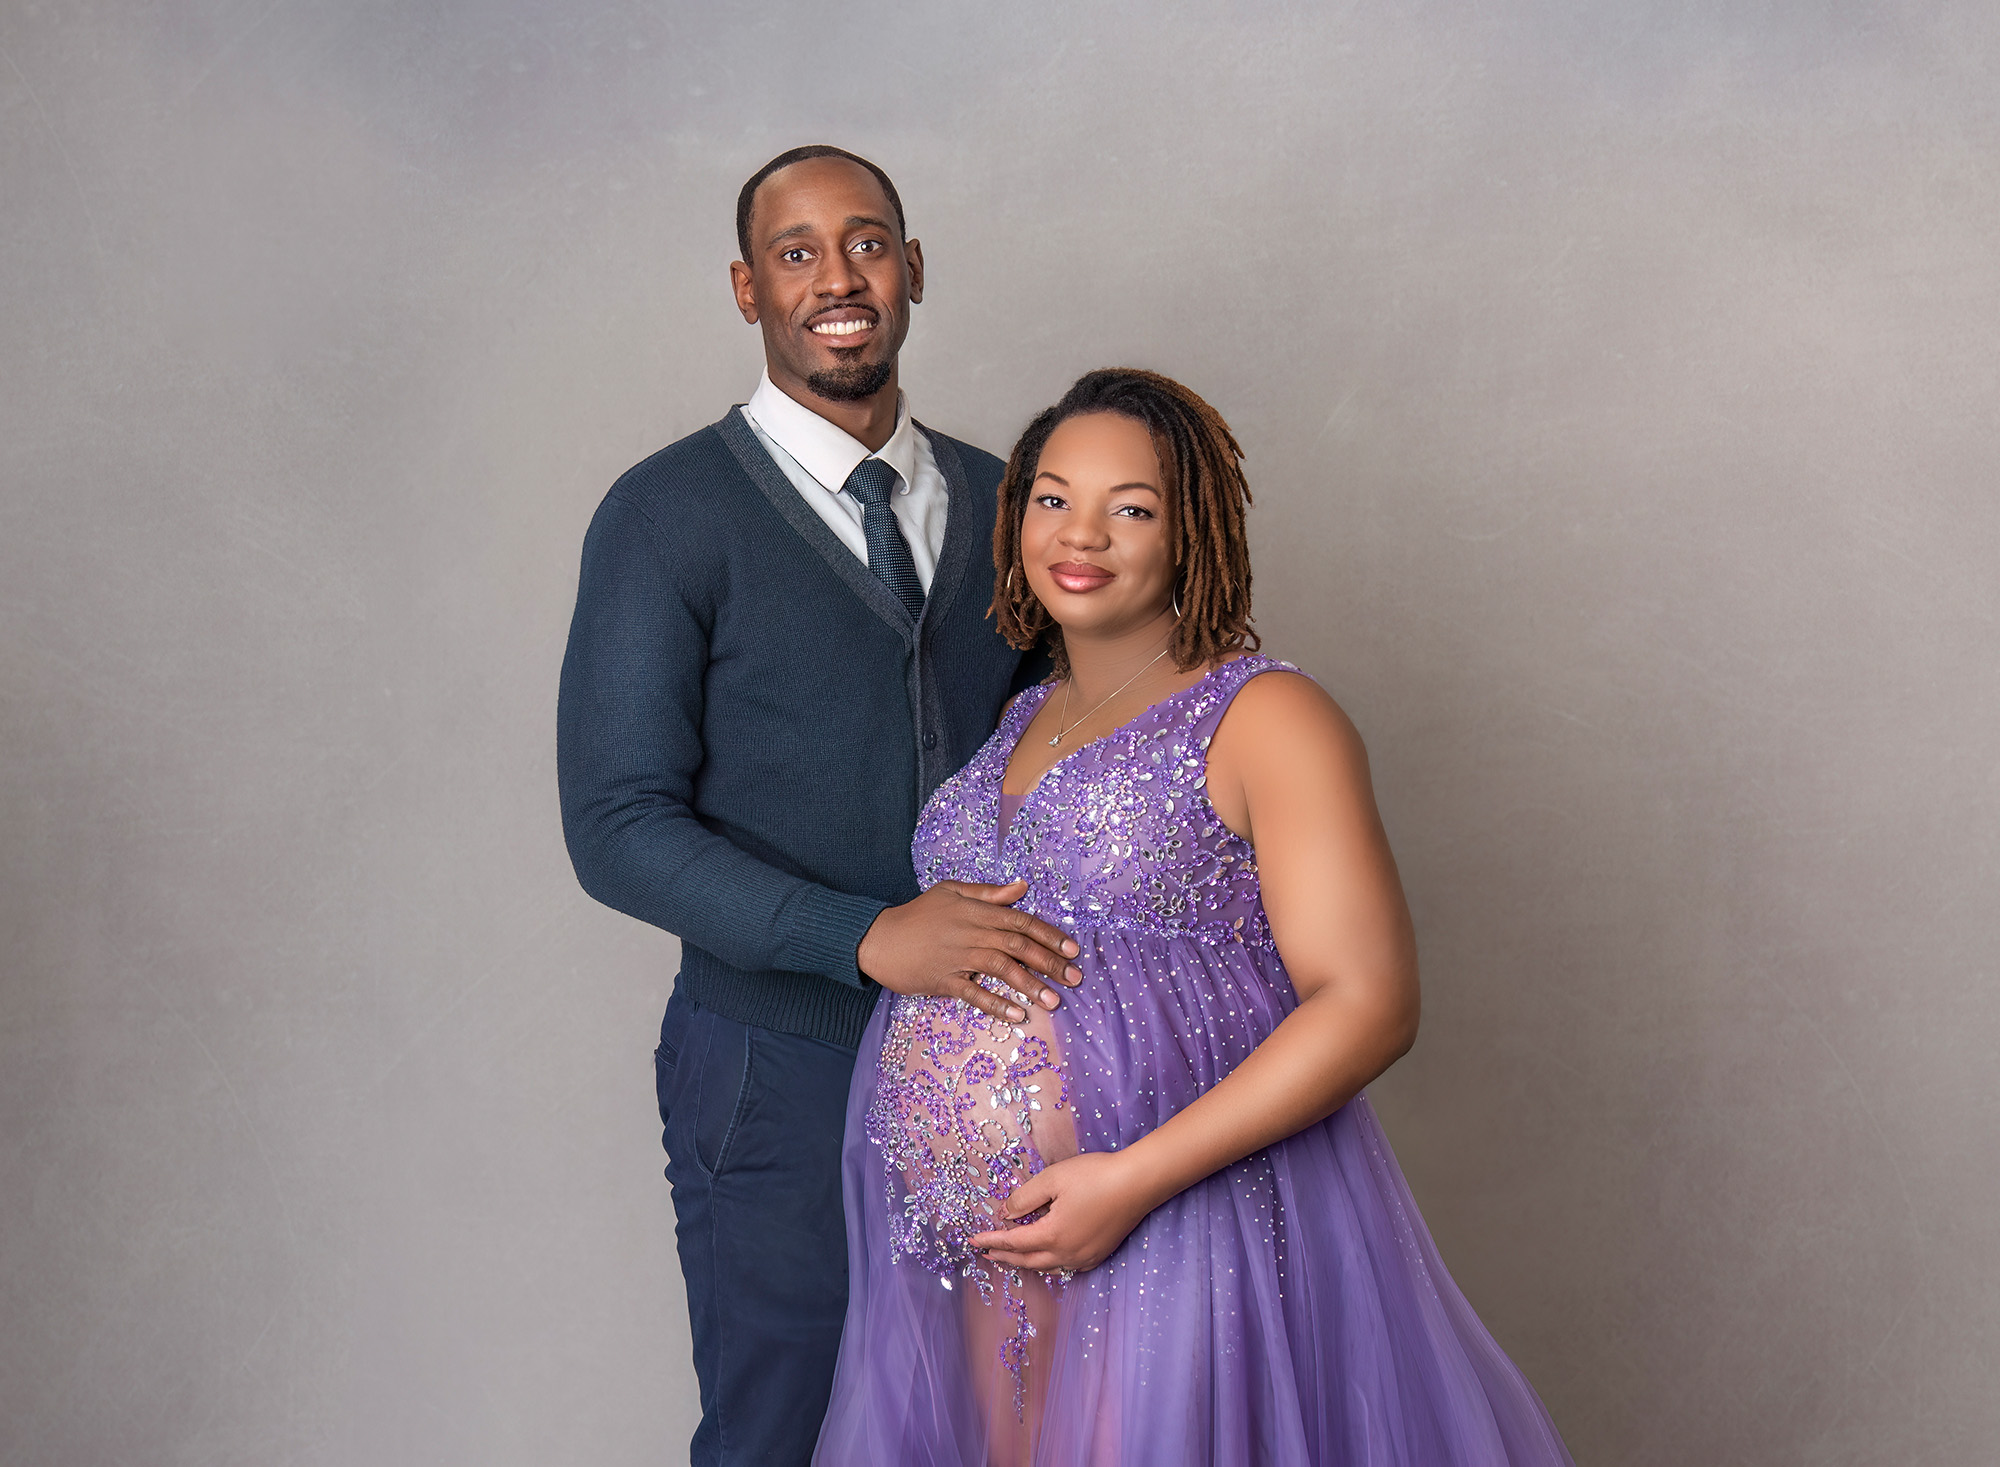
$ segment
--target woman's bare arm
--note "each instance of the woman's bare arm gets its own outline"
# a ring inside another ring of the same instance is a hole
[[[1148,1212],[1185,1188],[1242,1158],[1313,1124],[1338,1109],[1408,1050],[1416,1035],[1419,1001],[1414,936],[1402,889],[1374,801],[1365,750],[1353,726],[1329,696],[1303,676],[1268,672],[1242,687],[1210,748],[1208,794],[1222,820],[1256,848],[1262,894],[1275,941],[1299,996],[1299,1006],[1232,1073],[1152,1133],[1119,1152],[1087,1153],[1052,1165],[1015,1190],[1005,1208],[1011,1218],[1048,1206],[1047,1215],[1031,1224],[981,1235],[971,1241],[1000,1263],[1043,1270],[1091,1268],[1104,1259]]]

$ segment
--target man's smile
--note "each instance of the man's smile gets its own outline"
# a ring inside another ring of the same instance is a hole
[[[848,344],[860,344],[853,339],[870,335],[878,323],[875,312],[864,308],[846,307],[824,312],[813,318],[806,329],[823,339]]]

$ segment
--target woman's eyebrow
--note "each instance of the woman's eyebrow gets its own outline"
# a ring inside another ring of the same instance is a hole
[[[1113,493],[1134,489],[1148,491],[1158,496],[1162,493],[1156,485],[1143,481],[1131,481],[1112,486],[1105,492]],[[1069,482],[1051,471],[1041,470],[1036,474],[1036,480],[1047,478],[1066,488],[1070,487]]]

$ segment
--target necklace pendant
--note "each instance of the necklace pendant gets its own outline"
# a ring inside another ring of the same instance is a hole
[[[1059,743],[1061,736],[1060,734],[1047,740],[1049,746],[1054,747]]]

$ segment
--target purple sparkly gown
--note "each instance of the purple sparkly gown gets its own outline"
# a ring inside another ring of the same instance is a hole
[[[1046,693],[1021,696],[981,752],[931,798],[913,840],[920,880],[1029,881],[1024,907],[1075,934],[1084,983],[1021,1027],[998,1024],[953,1000],[893,997],[879,1005],[863,1038],[848,1110],[844,1167],[851,1293],[832,1399],[814,1460],[818,1467],[1293,1467],[1514,1467],[1571,1462],[1536,1395],[1483,1327],[1444,1269],[1365,1095],[1318,1124],[1199,1183],[1152,1212],[1103,1265],[1060,1283],[974,1258],[963,1240],[994,1225],[999,1203],[1021,1179],[1073,1150],[1115,1150],[1147,1134],[1230,1072],[1298,1002],[1265,922],[1253,849],[1223,826],[1204,794],[1206,748],[1232,697],[1253,675],[1286,665],[1253,655],[1228,663],[1052,768],[1003,831],[1001,781],[1010,751]]]

